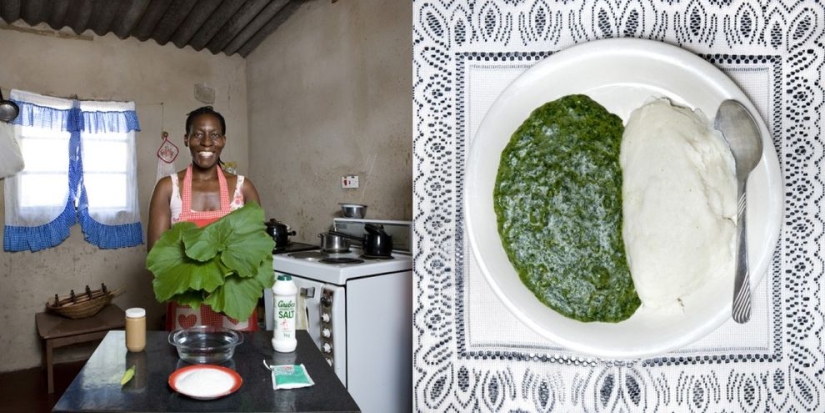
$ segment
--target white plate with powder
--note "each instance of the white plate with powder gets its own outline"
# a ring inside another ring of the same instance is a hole
[[[214,365],[193,365],[178,369],[171,374],[169,378],[169,384],[175,391],[179,393],[195,399],[206,400],[214,399],[226,396],[236,391],[242,384],[243,380],[236,372],[228,368]]]

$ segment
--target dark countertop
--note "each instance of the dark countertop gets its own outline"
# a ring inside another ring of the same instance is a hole
[[[244,332],[244,343],[237,347],[233,359],[222,365],[236,371],[243,379],[242,387],[234,393],[216,400],[196,400],[177,393],[168,384],[168,378],[176,369],[189,365],[179,359],[175,348],[167,342],[168,331],[147,331],[147,346],[144,352],[130,353],[126,350],[124,330],[115,330],[109,332],[55,406],[52,412],[324,412],[360,412],[359,408],[315,345],[305,330],[297,331],[298,346],[294,353],[276,353],[271,346],[272,331]],[[305,388],[273,391],[270,371],[263,366],[263,359],[269,364],[303,364],[315,384]],[[136,365],[135,377],[124,386],[119,385],[126,368]]]

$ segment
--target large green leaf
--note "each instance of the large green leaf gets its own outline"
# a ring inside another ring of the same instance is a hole
[[[182,240],[185,247],[185,253],[190,258],[201,262],[205,262],[213,259],[224,246],[219,243],[218,228],[223,229],[226,225],[226,221],[219,220],[203,228],[195,228],[184,231],[181,235]]]
[[[157,273],[153,282],[156,298],[160,301],[167,301],[174,295],[182,293],[188,290],[202,290],[208,292],[213,291],[224,283],[225,274],[217,258],[208,262],[199,262],[187,258],[186,260],[162,272]]]
[[[153,283],[156,299],[161,302],[170,300],[197,308],[200,303],[207,303],[216,311],[237,319],[248,318],[265,288],[271,288],[274,281],[271,252],[274,245],[272,238],[266,234],[262,209],[256,202],[249,202],[245,206],[202,228],[188,222],[177,223],[164,233],[147,256],[147,267],[155,276]]]
[[[234,275],[227,277],[224,285],[206,298],[203,303],[210,305],[213,310],[221,312],[233,318],[240,320],[247,319],[257,305],[259,300],[265,288],[271,288],[274,283],[274,272],[271,267],[271,258],[268,266],[265,262],[258,268],[255,276],[244,278]]]
[[[174,295],[179,294],[190,289],[194,279],[198,289],[204,282],[213,289],[223,281],[215,278],[215,272],[207,268],[198,268],[202,265],[188,258],[185,253],[181,239],[183,233],[196,227],[194,223],[182,222],[172,226],[169,230],[164,233],[147,256],[147,267],[155,276],[153,282],[156,298],[160,301],[165,301]],[[206,264],[216,268],[214,264]]]
[[[271,264],[272,260],[271,256],[273,244],[259,238],[251,237],[246,237],[228,245],[226,250],[221,255],[221,260],[227,267],[235,269],[240,276],[245,278],[255,275],[257,268],[261,263],[260,254],[268,254],[270,266],[270,270],[272,270]],[[255,256],[260,257],[255,260]]]
[[[261,262],[261,257],[271,257],[274,242],[270,236],[266,235],[265,230],[263,210],[259,208],[243,208],[227,217],[231,227],[231,232],[220,233],[220,243],[226,247],[221,253],[221,259],[224,264],[237,271],[241,277],[249,277],[254,274]]]
[[[205,294],[200,291],[189,290],[185,292],[174,296],[168,301],[173,301],[181,305],[187,305],[192,308],[197,310],[203,302]]]

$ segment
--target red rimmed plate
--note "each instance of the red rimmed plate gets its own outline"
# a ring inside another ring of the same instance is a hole
[[[169,377],[168,383],[176,392],[195,399],[204,400],[211,400],[226,396],[234,392],[239,389],[243,382],[242,378],[235,371],[228,368],[214,365],[192,365],[175,370]]]

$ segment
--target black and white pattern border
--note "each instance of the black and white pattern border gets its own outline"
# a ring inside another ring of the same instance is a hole
[[[823,193],[822,176],[819,171],[823,157],[821,137],[825,14],[822,3],[811,1],[660,0],[608,1],[543,0],[413,1],[414,212],[415,258],[413,376],[415,408],[420,411],[720,411],[823,411],[825,355],[822,349],[823,312],[821,308],[823,263],[818,247],[824,230],[820,210]],[[778,153],[786,191],[782,230],[770,277],[773,304],[778,306],[775,353],[685,360],[674,356],[631,363],[518,352],[467,352],[461,295],[465,283],[461,205],[465,143],[460,71],[462,59],[521,59],[533,63],[553,52],[577,43],[612,37],[638,37],[680,45],[719,65],[747,66],[754,63],[771,65],[775,77],[773,111],[768,121]]]

